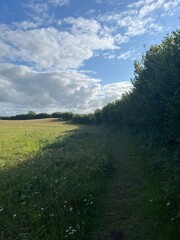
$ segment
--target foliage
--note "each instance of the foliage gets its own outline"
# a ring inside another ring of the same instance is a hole
[[[94,119],[96,124],[101,124],[102,122],[102,113],[101,109],[96,109],[96,111],[94,113],[94,118],[96,119]]]
[[[165,176],[164,182],[161,186],[166,198],[172,199],[172,205],[178,206],[179,196],[180,176],[180,149],[180,79],[180,30],[176,30],[171,36],[167,35],[163,40],[162,44],[151,46],[149,50],[142,56],[142,60],[139,62],[135,61],[135,74],[134,79],[132,79],[133,88],[131,92],[124,95],[121,100],[109,104],[103,108],[101,114],[103,123],[112,124],[130,131],[136,135],[136,139],[146,147],[148,152],[154,153],[150,161],[151,167],[149,170],[157,176],[161,174]],[[180,216],[178,207],[177,207],[172,218],[178,220]]]
[[[35,112],[30,111],[26,114],[21,114],[13,116],[7,117],[0,117],[1,120],[25,120],[40,119],[53,118],[57,118],[61,121],[74,122],[72,123],[81,124],[91,124],[95,123],[95,118],[94,114],[75,114],[71,112],[56,112],[51,114],[43,113],[36,114]]]
[[[134,88],[131,92],[124,95],[121,100],[109,104],[102,109],[102,117],[101,121],[106,123],[129,127],[133,130],[142,133],[147,137],[153,139],[154,143],[160,142],[162,144],[179,144],[180,134],[180,89],[180,31],[173,32],[172,36],[166,36],[161,45],[156,45],[151,47],[142,58],[141,62],[135,61],[135,76],[132,80]]]
[[[90,124],[94,123],[94,115],[92,114],[74,114],[72,118],[72,122],[78,124]]]

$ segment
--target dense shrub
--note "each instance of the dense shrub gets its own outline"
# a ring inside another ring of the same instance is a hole
[[[153,139],[154,143],[160,143],[166,145],[179,144],[180,136],[180,80],[180,32],[178,29],[175,33],[174,31],[171,36],[166,36],[161,45],[156,45],[151,47],[142,58],[141,62],[135,61],[135,76],[132,80],[133,88],[132,92],[123,95],[122,99],[108,105],[103,108],[101,113],[98,111],[98,122],[102,122],[124,126],[141,133],[147,137]],[[95,118],[97,115],[95,111]],[[99,119],[100,115],[102,119]]]
[[[140,62],[135,61],[135,74],[134,79],[132,79],[133,88],[131,92],[123,95],[122,99],[110,104],[104,107],[101,112],[98,112],[98,121],[108,124],[114,124],[119,127],[122,127],[134,134],[139,144],[145,146],[148,153],[153,153],[151,162],[152,168],[148,171],[165,176],[162,191],[165,191],[167,197],[173,199],[176,212],[175,218],[179,218],[178,207],[178,200],[180,181],[180,98],[180,32],[178,29],[175,33],[174,31],[171,36],[166,36],[162,44],[153,46],[144,54]],[[95,118],[97,115],[95,112]]]

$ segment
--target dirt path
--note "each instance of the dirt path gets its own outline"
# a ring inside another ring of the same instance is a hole
[[[141,207],[138,200],[143,186],[142,179],[138,176],[136,163],[134,161],[133,153],[127,152],[126,143],[118,136],[112,136],[111,142],[112,146],[112,153],[114,159],[115,175],[112,181],[109,185],[108,191],[104,197],[104,210],[101,217],[99,216],[100,221],[99,221],[97,229],[92,236],[92,240],[133,240],[140,239],[144,240],[149,238],[146,236],[145,238],[142,221],[139,217],[138,218]]]

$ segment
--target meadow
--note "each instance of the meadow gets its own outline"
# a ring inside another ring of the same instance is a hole
[[[20,239],[36,240],[41,239],[77,239],[82,240],[89,239],[89,232],[91,231],[93,223],[93,216],[97,215],[100,208],[100,200],[105,188],[108,177],[112,174],[110,145],[107,133],[99,127],[93,126],[77,126],[63,123],[53,119],[45,119],[43,120],[11,121],[0,121],[0,239],[4,240],[11,239],[15,240]]]
[[[178,222],[178,199],[169,194],[165,187],[168,175],[153,166],[157,158],[163,162],[163,156],[155,154],[144,144],[140,140],[125,129],[125,130],[112,126],[107,127],[99,125],[83,126],[61,122],[56,119],[45,119],[43,120],[10,121],[0,120],[0,240],[7,240],[103,240],[115,230],[119,230],[125,240],[143,239],[152,240],[178,240],[179,233]]]

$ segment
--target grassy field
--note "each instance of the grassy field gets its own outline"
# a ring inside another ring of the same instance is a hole
[[[44,120],[8,121],[0,121],[0,240],[66,240],[95,240],[116,239],[118,238],[107,238],[116,231],[123,235],[123,240],[145,239],[150,240],[178,240],[179,236],[177,212],[177,201],[168,195],[164,186],[166,176],[162,175],[161,171],[152,169],[152,163],[155,156],[131,134],[125,131],[97,126],[79,126],[63,123],[53,119]]]
[[[59,135],[63,136],[67,135],[67,132],[73,130],[77,129],[77,127],[71,125],[67,125],[62,123],[61,124],[54,119],[49,120],[37,120],[15,121],[0,121],[0,145],[1,149],[0,154],[0,163],[1,169],[10,167],[30,157],[44,146],[54,139]]]
[[[43,239],[77,239],[82,240],[89,239],[89,234],[93,219],[93,214],[97,214],[99,207],[99,200],[106,184],[107,176],[111,175],[110,148],[108,139],[106,132],[96,127],[78,127],[73,125],[61,123],[52,119],[50,120],[10,121],[0,121],[0,226],[0,239],[4,240],[11,239],[30,239],[34,240]]]

